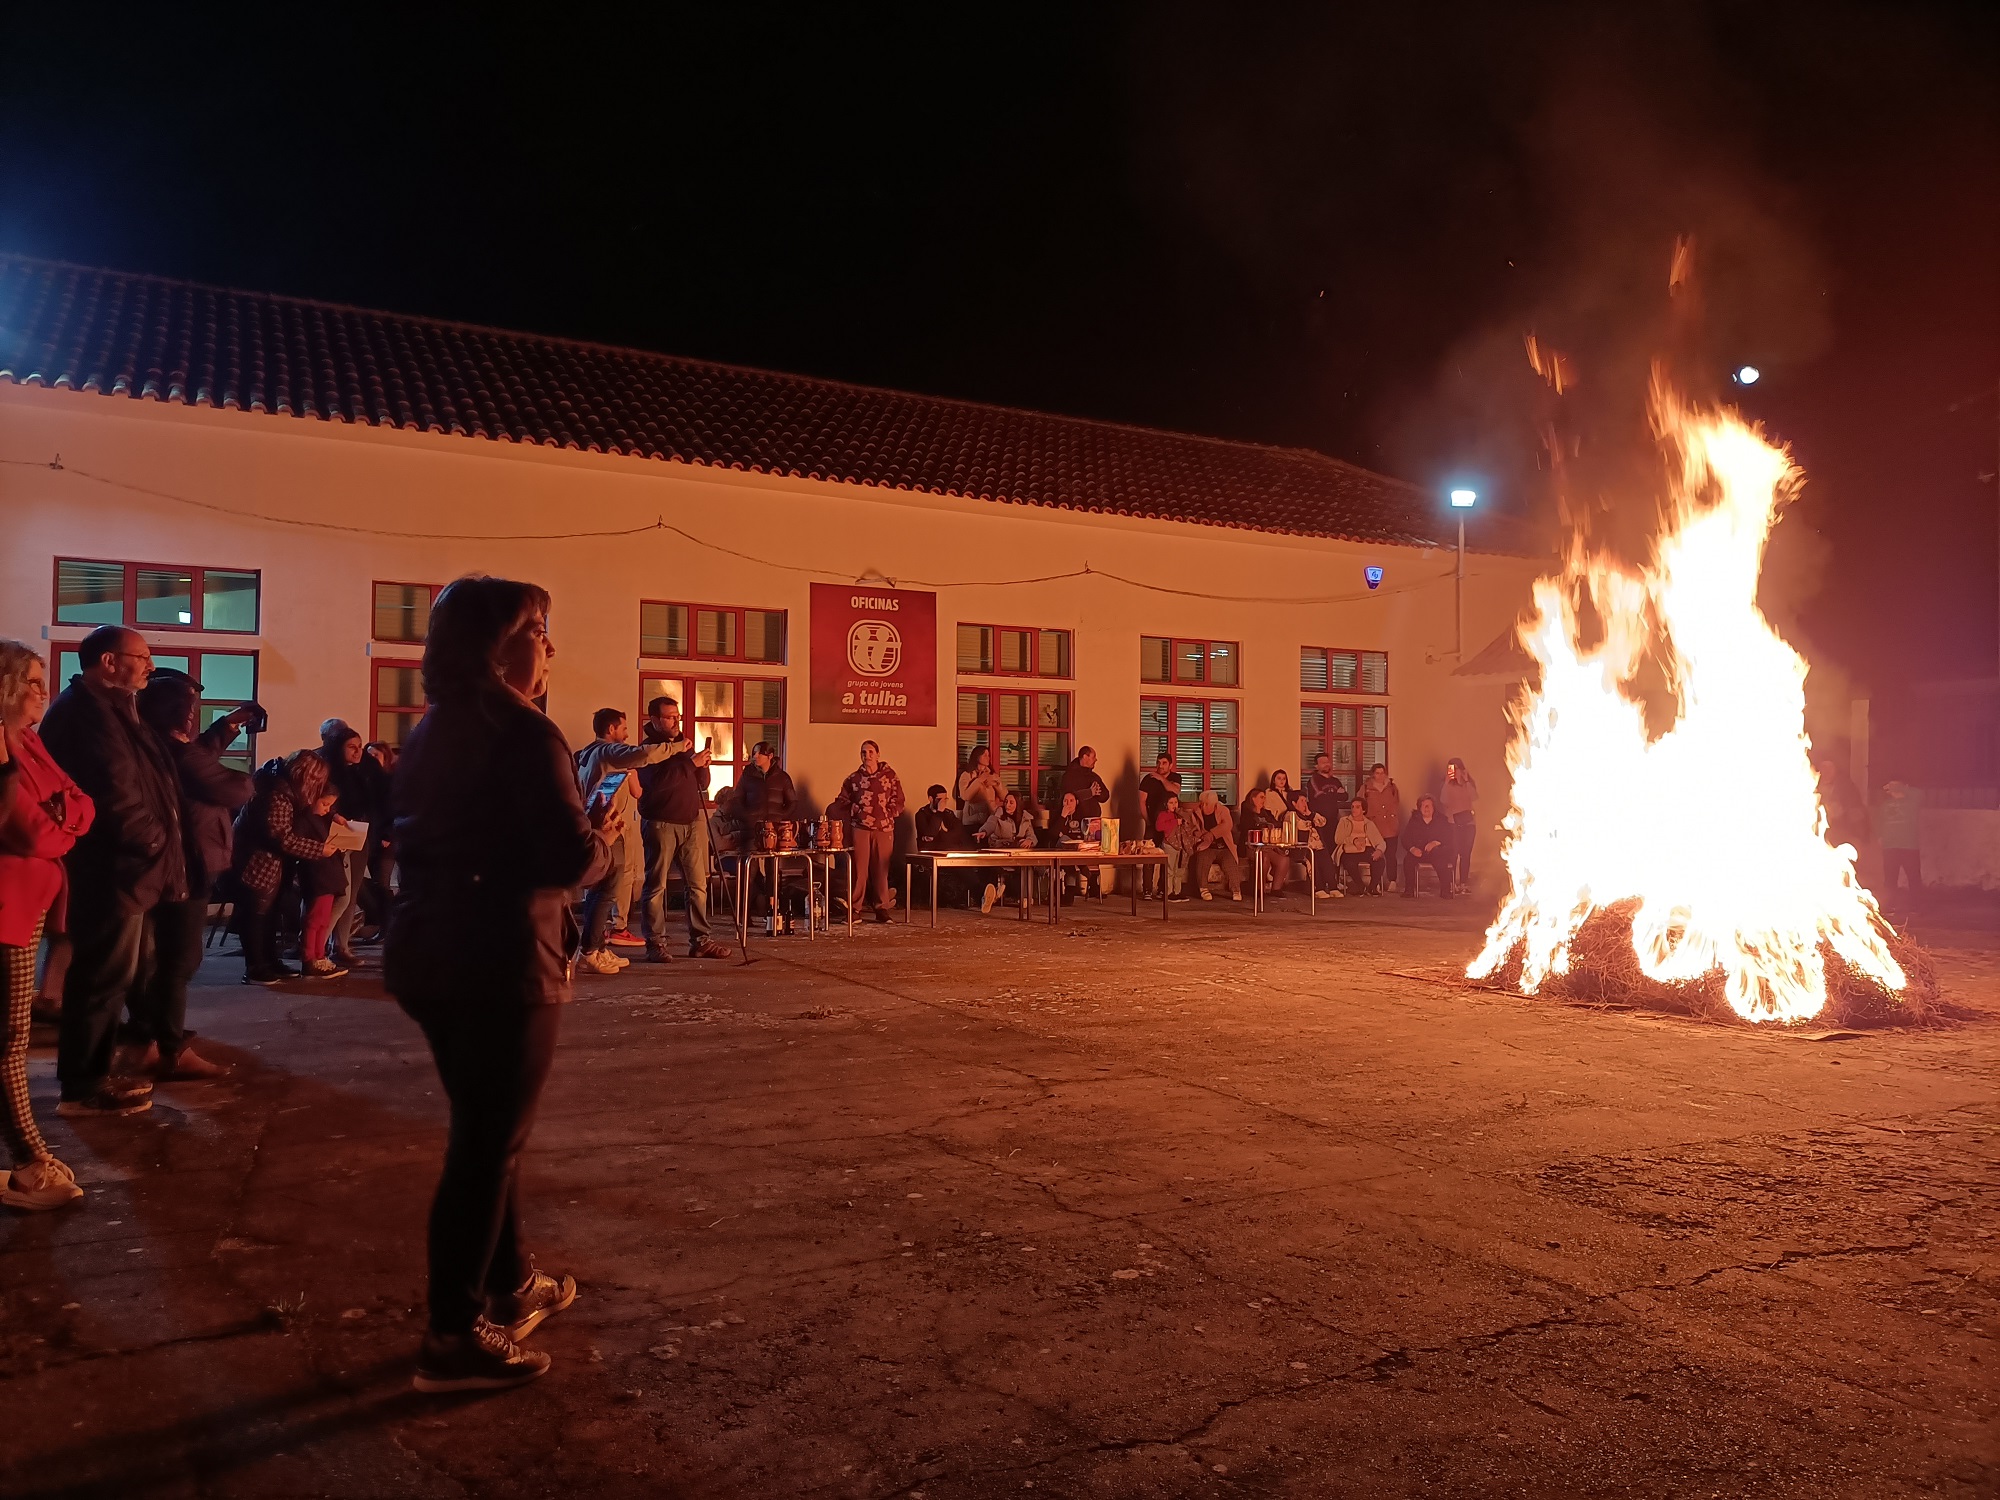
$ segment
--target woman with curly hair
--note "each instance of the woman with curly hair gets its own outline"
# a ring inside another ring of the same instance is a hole
[[[6,986],[0,1033],[0,1130],[11,1156],[11,1172],[0,1178],[0,1202],[22,1209],[49,1209],[75,1202],[84,1196],[70,1169],[55,1157],[38,1130],[31,1111],[26,1074],[36,956],[44,931],[60,932],[64,926],[67,886],[63,857],[93,821],[94,804],[48,754],[35,730],[49,703],[46,665],[41,656],[19,641],[0,640],[0,982]]]
[[[327,801],[327,765],[314,751],[299,749],[280,762],[268,762],[256,773],[256,793],[239,821],[236,843],[237,879],[241,901],[239,921],[245,957],[245,982],[268,985],[299,976],[278,955],[279,897],[289,861],[318,861],[328,859],[327,823],[316,809]],[[314,951],[308,944],[300,950],[308,957],[308,973]],[[332,902],[326,902],[329,927]],[[322,953],[318,961],[332,970]]]

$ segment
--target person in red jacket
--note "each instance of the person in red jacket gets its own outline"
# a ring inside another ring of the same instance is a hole
[[[65,921],[67,886],[63,858],[94,819],[94,805],[48,754],[35,730],[49,702],[46,666],[39,654],[15,640],[0,641],[0,981],[6,985],[4,1031],[0,1031],[0,1128],[10,1153],[11,1171],[0,1179],[0,1202],[17,1208],[48,1209],[75,1202],[84,1196],[70,1169],[54,1156],[32,1118],[26,1072],[36,956],[44,930],[61,931]]]

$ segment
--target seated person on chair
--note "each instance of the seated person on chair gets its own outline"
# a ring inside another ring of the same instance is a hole
[[[1450,899],[1455,855],[1451,825],[1438,813],[1433,797],[1423,796],[1419,800],[1417,813],[1403,824],[1401,840],[1403,863],[1401,889],[1403,897],[1412,898],[1417,894],[1417,883],[1420,866],[1430,866],[1436,878],[1440,899]]]
[[[1038,831],[1033,811],[1015,792],[1005,792],[999,807],[977,832],[980,845],[991,850],[1034,849],[1038,843]],[[1028,889],[1022,882],[1022,873],[1019,869],[996,872],[1001,878],[987,884],[982,896],[982,911],[990,911],[992,906],[1004,893],[1005,883],[1013,883],[1021,907],[1028,905]]]
[[[1294,854],[1297,869],[1312,883],[1315,893],[1324,896],[1337,881],[1337,871],[1324,843],[1328,831],[1326,820],[1312,809],[1310,794],[1299,788],[1290,795],[1299,837],[1307,848]]]
[[[933,784],[928,788],[926,805],[917,811],[913,818],[918,851],[939,852],[974,848],[975,841],[956,810],[949,805],[949,792],[942,784]],[[965,871],[942,873],[938,894],[941,902],[951,902],[969,890],[970,878]]]
[[[1204,790],[1183,816],[1180,828],[1183,846],[1189,850],[1190,880],[1199,899],[1206,901],[1213,899],[1207,888],[1207,877],[1210,867],[1219,863],[1232,901],[1241,901],[1241,871],[1232,816],[1213,789]]]
[[[1349,815],[1341,820],[1336,829],[1334,843],[1340,869],[1353,880],[1358,890],[1374,895],[1383,895],[1386,842],[1376,825],[1367,817],[1364,802],[1358,798],[1351,800]]]
[[[1057,815],[1051,821],[1050,828],[1056,847],[1081,848],[1096,843],[1098,839],[1091,826],[1095,814],[1086,813],[1075,791],[1064,791]],[[1064,890],[1071,890],[1073,877],[1089,895],[1097,894],[1098,871],[1093,867],[1074,874],[1068,870],[1063,873]]]

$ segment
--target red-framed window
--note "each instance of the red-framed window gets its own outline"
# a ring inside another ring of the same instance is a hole
[[[1223,803],[1233,805],[1238,801],[1240,768],[1240,703],[1233,699],[1141,698],[1140,763],[1150,769],[1165,754],[1182,777],[1181,798],[1190,801],[1206,789],[1213,789]]]
[[[684,732],[690,728],[697,748],[706,747],[712,750],[708,795],[711,800],[736,781],[749,758],[750,750],[759,740],[771,743],[783,759],[785,739],[786,684],[783,679],[647,673],[641,676],[638,720],[644,720],[648,704],[659,695],[673,697],[680,706]]]
[[[957,745],[959,766],[975,746],[986,745],[1004,786],[1052,810],[1059,805],[1059,789],[1063,771],[1072,757],[1072,695],[1065,691],[1022,692],[960,686],[957,692]]]
[[[179,631],[255,635],[260,630],[261,576],[259,570],[57,557],[54,563],[52,623],[79,626],[122,625],[140,631]]]
[[[415,660],[390,660],[371,658],[370,741],[381,741],[400,748],[425,711],[420,662]]]
[[[641,600],[640,607],[640,656],[779,665],[787,661],[787,615],[785,611],[677,602]]]
[[[376,641],[420,646],[426,638],[431,609],[443,586],[433,584],[375,581],[372,585],[371,638]]]
[[[256,651],[184,650],[176,647],[152,650],[155,670],[172,669],[187,673],[202,685],[197,729],[204,730],[245,702],[256,701],[259,676],[259,659]],[[240,735],[223,758],[226,763],[245,771],[255,769],[255,737]],[[66,685],[80,670],[80,657],[73,645],[58,649],[55,686]]]
[[[1073,633],[1068,630],[962,623],[957,626],[957,667],[960,674],[1068,679],[1073,676]]]
[[[1335,771],[1351,794],[1356,789],[1357,779],[1376,763],[1388,763],[1387,706],[1382,704],[1350,704],[1327,702],[1308,702],[1301,704],[1301,777],[1311,774],[1318,754],[1330,754]]]
[[[1241,643],[1188,638],[1141,636],[1141,680],[1146,683],[1235,687],[1240,683]]]
[[[1301,648],[1300,686],[1301,692],[1316,693],[1322,692],[1384,695],[1388,693],[1386,652],[1307,646]]]

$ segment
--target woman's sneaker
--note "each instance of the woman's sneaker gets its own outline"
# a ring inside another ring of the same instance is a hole
[[[141,1088],[107,1081],[85,1098],[73,1100],[60,1100],[57,1106],[58,1115],[75,1118],[124,1116],[149,1110],[152,1105],[150,1084]]]
[[[350,970],[326,958],[316,958],[308,961],[303,967],[303,978],[318,980],[329,980],[346,976]]]
[[[584,971],[601,975],[614,975],[622,971],[625,964],[607,950],[582,953],[578,961],[578,967]]]
[[[0,1188],[0,1203],[23,1210],[45,1210],[66,1206],[81,1199],[85,1192],[76,1184],[71,1170],[59,1160],[48,1158],[15,1169]]]
[[[522,1350],[499,1328],[482,1316],[477,1318],[469,1333],[455,1335],[425,1334],[413,1383],[415,1390],[432,1393],[512,1388],[536,1379],[548,1370],[551,1358],[544,1352]]]
[[[1001,893],[1001,886],[990,882],[983,890],[980,908],[982,914],[989,914],[999,898]]]
[[[533,1270],[528,1280],[518,1292],[489,1299],[487,1317],[516,1345],[523,1341],[550,1316],[571,1306],[577,1297],[577,1286],[572,1276],[555,1277]]]

